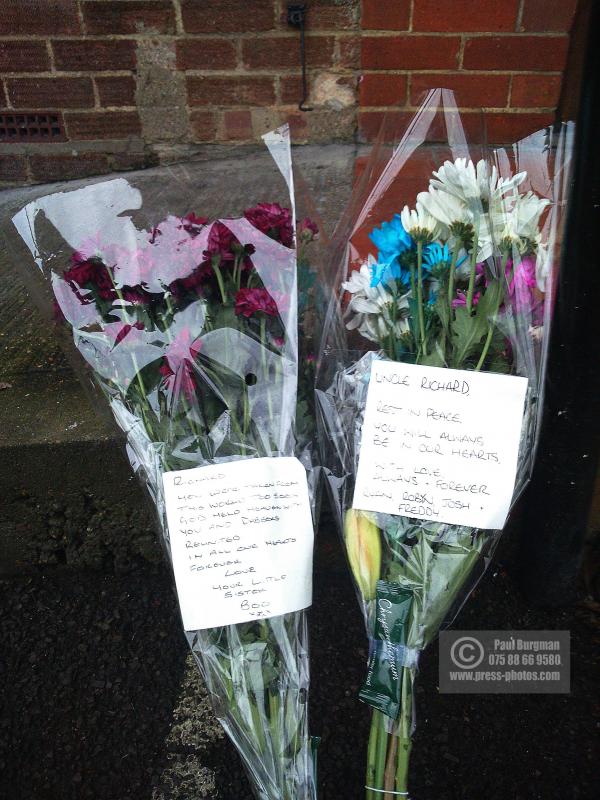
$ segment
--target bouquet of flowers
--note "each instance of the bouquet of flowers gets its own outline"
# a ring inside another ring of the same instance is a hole
[[[299,447],[295,434],[298,364],[297,263],[301,263],[304,282],[310,284],[307,250],[318,229],[310,219],[296,225],[294,212],[278,202],[261,203],[245,210],[242,217],[207,219],[190,210],[202,186],[202,164],[179,169],[157,170],[53,190],[36,188],[6,199],[11,218],[54,298],[55,315],[85,361],[88,374],[101,390],[127,440],[127,452],[134,471],[142,478],[157,508],[163,544],[174,568],[186,636],[212,698],[214,711],[244,759],[256,797],[265,800],[312,800],[316,795],[313,752],[307,726],[308,646],[305,607],[310,604],[313,534],[306,474],[297,457],[310,467],[311,453]],[[270,153],[252,157],[251,168],[263,170],[265,191],[294,207],[289,134],[286,127],[264,137]],[[214,199],[221,208],[242,210],[243,186],[229,173],[229,188]],[[12,234],[7,237],[18,259],[24,252]],[[296,523],[293,530],[278,530],[292,512]]]
[[[359,697],[373,708],[371,732],[367,748],[366,797],[370,800],[408,796],[408,768],[414,722],[414,685],[419,655],[452,618],[489,562],[508,510],[526,484],[533,460],[542,396],[545,355],[551,307],[554,255],[559,238],[569,146],[565,130],[554,139],[543,131],[507,150],[484,151],[468,145],[451,92],[434,90],[397,144],[385,126],[368,162],[358,189],[334,238],[333,263],[336,275],[317,378],[317,401],[322,457],[346,552],[364,614],[370,644],[367,675]],[[493,493],[503,462],[512,464],[501,498]]]

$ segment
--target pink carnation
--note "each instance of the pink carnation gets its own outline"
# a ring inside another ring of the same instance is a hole
[[[165,379],[169,392],[177,394],[182,391],[188,399],[193,397],[196,389],[193,377],[193,364],[201,348],[201,341],[193,336],[189,328],[184,327],[176,335],[165,350],[164,361],[159,370],[161,374]]]
[[[248,318],[257,312],[261,312],[269,316],[277,316],[279,312],[278,306],[275,300],[269,292],[263,288],[242,288],[236,293],[235,300],[235,311],[236,315],[242,315]]]
[[[318,233],[318,227],[310,218],[306,217],[303,221],[298,223],[297,231],[299,239],[306,243],[311,242]]]
[[[210,274],[212,264],[214,259],[220,268],[233,266],[237,256],[241,255],[243,250],[242,269],[249,270],[254,267],[250,257],[255,251],[254,245],[248,244],[243,247],[237,238],[226,225],[217,220],[211,227],[208,239],[208,247],[203,253],[204,262],[200,265],[204,276]]]
[[[286,208],[282,208],[279,204],[273,204],[263,203],[245,211],[244,216],[251,224],[259,230],[287,247],[292,247],[294,243],[293,225],[290,210]]]
[[[181,224],[179,227],[188,233],[192,236],[196,236],[200,232],[201,228],[208,224],[208,219],[204,217],[200,217],[191,212],[181,219]]]
[[[144,330],[144,325],[139,320],[132,325],[130,324],[112,323],[105,326],[104,331],[107,335],[113,338],[113,346],[117,346],[131,331],[133,329]]]
[[[74,263],[73,267],[65,272],[63,277],[77,293],[77,288],[87,288],[95,290],[100,298],[106,300],[114,300],[117,296],[112,279],[107,266],[99,258],[92,258],[84,260],[77,260],[81,257],[79,253],[74,253],[72,257]]]

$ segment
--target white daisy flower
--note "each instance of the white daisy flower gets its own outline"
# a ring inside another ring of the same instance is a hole
[[[540,198],[532,192],[527,192],[503,203],[499,203],[492,211],[492,225],[496,240],[502,250],[516,248],[522,255],[537,251],[541,240],[540,219],[543,212],[549,204],[548,200]]]
[[[372,287],[372,265],[377,262],[370,254],[368,260],[359,270],[353,272],[348,281],[342,283],[342,288],[352,295],[345,313],[347,319],[346,326],[349,330],[357,329],[359,333],[369,340],[379,343],[392,333],[398,338],[409,329],[406,313],[408,309],[408,294],[395,301],[395,308],[402,313],[399,319],[393,319],[394,297],[382,283]]]
[[[500,178],[496,166],[490,167],[482,158],[475,167],[472,161],[465,158],[458,158],[455,162],[447,161],[435,172],[430,180],[430,186],[446,193],[456,198],[470,208],[475,209],[482,206],[486,211],[490,204],[503,197],[521,183],[527,177],[525,172],[506,178]]]
[[[550,249],[547,244],[538,243],[538,246],[536,256],[536,280],[538,288],[541,292],[546,292],[546,288],[547,280],[551,272],[552,265],[550,255]]]
[[[460,200],[456,197],[440,190],[430,187],[429,191],[425,192],[420,192],[417,197],[417,205],[421,205],[426,211],[442,225],[445,230],[456,224],[472,224],[473,220],[473,214],[467,206]]]
[[[419,241],[429,242],[436,238],[441,232],[441,228],[439,220],[429,212],[423,204],[417,200],[415,209],[411,209],[406,205],[400,215],[402,224],[405,229],[415,241]]]

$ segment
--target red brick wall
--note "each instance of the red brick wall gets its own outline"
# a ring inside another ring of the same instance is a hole
[[[62,112],[64,141],[47,144],[5,143],[0,135],[0,183],[53,180],[140,166],[192,150],[200,144],[254,141],[257,135],[290,118],[297,141],[352,139],[356,128],[356,97],[360,0],[312,0],[307,25],[307,54],[310,83],[315,95],[315,111],[305,115],[297,109],[301,96],[299,32],[288,25],[285,0],[0,0],[0,113]]]
[[[508,140],[550,120],[557,100],[575,0],[361,0],[307,0],[307,58],[312,112],[298,111],[301,94],[299,33],[287,25],[285,0],[0,0],[0,113],[15,115],[59,111],[64,133],[49,143],[6,143],[0,129],[0,182],[46,181],[141,166],[192,152],[203,144],[253,141],[257,135],[289,118],[297,141],[370,139],[387,107],[401,106],[395,113],[409,115],[425,89],[439,84],[455,89],[466,113],[482,105],[490,109],[491,137]]]
[[[569,40],[569,33],[577,0],[362,0],[361,69],[359,128],[361,138],[369,140],[377,133],[384,111],[391,107],[402,107],[394,114],[410,116],[428,89],[437,86],[453,89],[467,121],[476,114],[475,109],[485,108],[488,141],[500,143],[513,141],[552,121],[558,100]],[[481,123],[473,119],[474,128]]]

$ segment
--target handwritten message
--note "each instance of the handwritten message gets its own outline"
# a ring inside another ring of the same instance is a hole
[[[501,529],[506,521],[514,488],[527,379],[519,377],[436,368],[378,360],[373,363],[367,399],[353,504],[353,508],[486,529]]]
[[[163,476],[167,518],[178,597],[185,630],[198,630],[276,616],[309,607],[312,600],[313,527],[305,468],[296,458],[271,458],[246,459],[182,471],[167,472]]]

